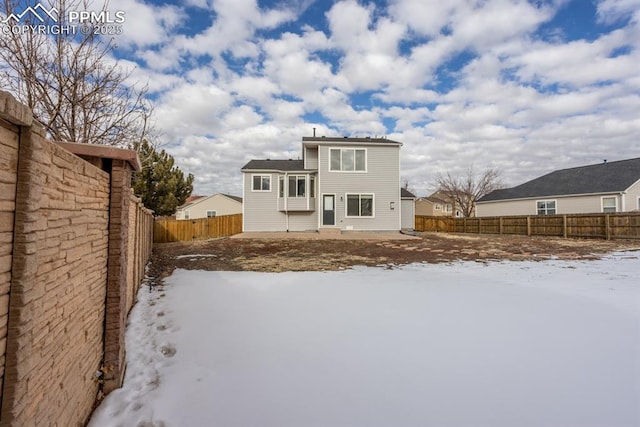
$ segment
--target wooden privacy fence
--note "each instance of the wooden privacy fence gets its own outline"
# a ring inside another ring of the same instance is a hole
[[[161,243],[213,238],[234,235],[242,232],[242,214],[235,214],[215,217],[189,220],[161,219],[156,219],[154,223],[154,243]]]
[[[512,234],[532,236],[551,236],[581,238],[628,239],[640,239],[640,213],[626,213],[602,214],[582,214],[539,216],[515,216],[493,217],[459,218],[445,217],[415,216],[415,226],[417,231],[456,232],[461,233],[490,234]]]

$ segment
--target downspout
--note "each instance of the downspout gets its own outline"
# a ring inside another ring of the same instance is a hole
[[[283,186],[284,205],[286,220],[286,231],[289,232],[289,222],[288,203],[288,190],[287,186],[289,185],[288,180],[288,174],[286,171],[285,174]]]

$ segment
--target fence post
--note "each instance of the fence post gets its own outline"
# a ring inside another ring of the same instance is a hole
[[[467,217],[463,218],[463,233],[467,233],[467,223],[466,218]]]
[[[503,233],[503,217],[499,217],[499,234],[502,235]]]
[[[478,234],[482,234],[481,225],[481,218],[478,218]]]
[[[527,236],[531,236],[531,217],[529,216],[527,216]]]
[[[606,240],[610,240],[611,238],[610,216],[609,214],[605,214],[605,232]]]
[[[563,215],[563,237],[566,238],[567,238],[567,215]]]

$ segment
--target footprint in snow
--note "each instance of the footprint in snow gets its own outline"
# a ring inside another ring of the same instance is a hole
[[[169,358],[174,356],[175,355],[177,351],[173,345],[165,345],[160,348],[160,353],[161,351],[162,355]]]

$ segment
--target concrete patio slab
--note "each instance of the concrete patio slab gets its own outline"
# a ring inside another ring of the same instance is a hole
[[[339,233],[320,233],[313,230],[308,232],[245,232],[231,236],[232,239],[287,239],[310,240],[420,240],[420,237],[395,231],[385,232],[357,231],[343,231]]]

